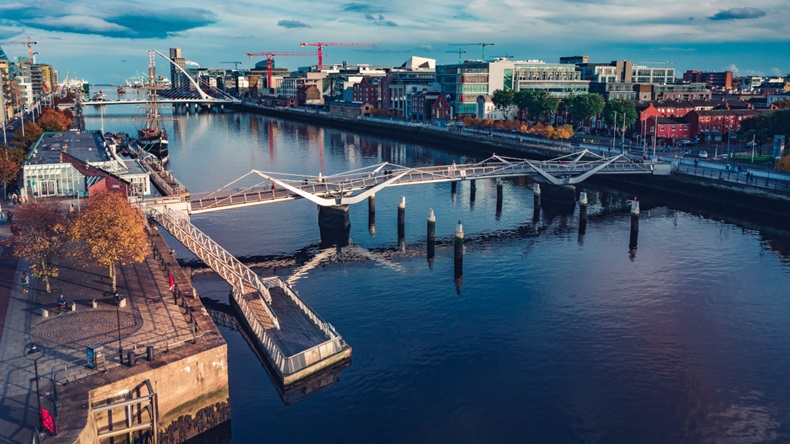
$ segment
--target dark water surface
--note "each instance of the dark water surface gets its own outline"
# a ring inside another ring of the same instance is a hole
[[[293,288],[354,347],[352,365],[301,391],[281,395],[240,333],[221,327],[228,344],[233,442],[310,442],[371,443],[375,442],[738,443],[790,442],[790,236],[749,221],[725,221],[678,210],[659,200],[642,211],[637,249],[629,248],[630,222],[626,204],[633,194],[586,187],[591,200],[585,234],[579,234],[579,209],[564,214],[544,205],[538,224],[533,224],[532,190],[524,180],[505,180],[503,213],[496,215],[494,181],[478,181],[475,202],[471,205],[469,183],[461,184],[453,201],[449,183],[395,188],[378,193],[375,235],[368,228],[366,203],[351,208],[351,248],[312,269],[302,271]],[[191,192],[211,191],[254,169],[302,174],[335,173],[385,161],[410,166],[469,161],[467,156],[412,144],[241,113],[178,116],[171,124],[170,167]],[[308,259],[320,253],[316,206],[306,201],[297,201],[192,216],[192,222],[235,255],[296,254]],[[203,297],[226,302],[229,287],[214,274],[196,276],[193,283]],[[454,280],[452,234],[460,219],[467,237],[462,280]],[[431,208],[436,212],[438,244],[432,270],[425,257],[425,220]],[[129,110],[108,110],[104,129],[133,131]],[[405,247],[397,246],[396,207],[402,195],[407,201]],[[294,273],[293,267],[274,271],[284,279]],[[171,239],[181,258],[193,256]],[[87,119],[88,128],[100,128],[97,117]]]

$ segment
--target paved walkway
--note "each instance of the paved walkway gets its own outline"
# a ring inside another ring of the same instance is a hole
[[[122,345],[125,352],[134,349],[143,356],[147,345],[153,345],[158,352],[173,349],[193,340],[192,329],[181,307],[174,304],[167,276],[151,251],[143,263],[119,267],[118,292],[127,298],[127,306],[117,309],[111,297],[111,282],[104,268],[81,266],[66,258],[59,261],[60,276],[51,281],[51,293],[46,293],[44,283],[31,277],[30,291],[24,294],[19,283],[21,272],[28,271],[27,264],[19,262],[4,250],[0,257],[0,400],[0,444],[25,441],[37,421],[33,362],[23,356],[24,346],[34,341],[45,349],[45,355],[38,360],[39,381],[43,408],[56,412],[51,400],[58,386],[99,373],[98,369],[87,368],[86,346],[102,345],[107,355],[106,371],[119,366],[118,341],[119,318]],[[56,298],[62,292],[76,308],[57,314]],[[7,225],[0,225],[0,237],[11,236]],[[49,317],[42,316],[42,309],[49,309]],[[98,307],[93,308],[94,299]]]

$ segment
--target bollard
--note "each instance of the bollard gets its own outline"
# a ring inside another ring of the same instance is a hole
[[[541,192],[539,184],[535,183],[533,186],[534,204],[533,217],[533,221],[537,222],[539,219],[540,210],[541,206]]]
[[[638,235],[639,227],[639,213],[640,215],[639,203],[635,197],[631,205],[631,222],[630,243],[629,248],[633,250],[637,248]]]
[[[435,254],[435,227],[436,219],[432,208],[427,219],[427,256],[429,267],[429,269],[432,269],[433,261]]]
[[[74,302],[72,302],[70,307],[70,311],[73,312],[77,311],[76,310],[76,303]]]
[[[402,239],[405,238],[405,219],[406,199],[402,195],[402,199],[398,206],[397,220],[398,230],[398,239]]]
[[[459,220],[457,228],[454,234],[454,276],[456,279],[461,277],[463,273],[463,266],[464,244],[464,234],[462,225],[460,220]]]
[[[497,179],[496,184],[496,212],[497,214],[501,214],[502,210],[503,194],[503,184],[501,179]]]
[[[92,308],[97,308],[98,304],[95,298],[94,300],[93,298],[92,303]]]
[[[127,365],[130,367],[134,367],[136,363],[136,356],[134,351],[128,351],[127,354]]]
[[[48,318],[49,316],[49,311],[47,309],[43,308],[41,310],[41,316],[45,318]]]
[[[147,359],[149,362],[154,360],[154,346],[150,345],[149,344],[146,348],[147,355]]]

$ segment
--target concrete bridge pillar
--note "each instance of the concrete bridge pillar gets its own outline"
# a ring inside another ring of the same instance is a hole
[[[349,242],[350,222],[348,211],[348,205],[338,205],[334,206],[319,206],[319,212],[318,219],[322,248],[333,246],[343,247],[347,246]]]
[[[470,180],[470,203],[474,203],[476,199],[476,182],[474,179]]]
[[[453,199],[457,192],[457,181],[453,181],[452,183],[451,181],[451,197],[452,195]]]

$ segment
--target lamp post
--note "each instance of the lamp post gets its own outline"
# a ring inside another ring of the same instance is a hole
[[[38,424],[39,428],[43,422],[40,396],[39,379],[37,362],[44,354],[44,349],[35,343],[30,343],[24,347],[24,354],[25,358],[34,361],[34,368],[36,387],[36,394],[38,410],[38,417],[39,419]]]
[[[119,293],[116,291],[113,296],[116,306],[118,337],[119,360],[122,365],[123,363],[123,350],[121,340],[121,333],[120,314],[120,310],[119,312],[121,298]]]

